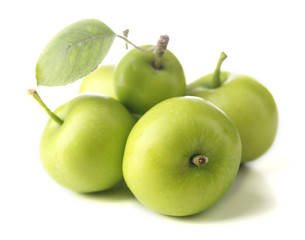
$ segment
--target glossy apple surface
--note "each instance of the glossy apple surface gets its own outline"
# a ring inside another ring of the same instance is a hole
[[[209,74],[201,78],[187,86],[187,95],[196,96],[201,97],[213,103],[225,112],[238,128],[242,143],[242,162],[245,162],[253,160],[264,154],[271,146],[274,141],[276,135],[278,124],[278,114],[276,104],[274,99],[270,92],[260,83],[256,80],[248,76],[240,75],[235,75],[228,72],[221,72],[219,75],[219,86],[215,85],[215,73]]]
[[[99,67],[94,71],[84,78],[81,84],[79,91],[80,93],[89,92],[104,94],[111,97],[115,99],[117,99],[114,89],[114,82],[113,84],[115,66],[113,65],[103,65]]]
[[[135,125],[128,138],[123,159],[123,175],[128,186],[137,199],[145,206],[162,214],[176,216],[184,216],[198,213],[208,208],[220,199],[227,191],[234,179],[239,169],[241,154],[241,144],[238,132],[234,124],[223,112],[207,101],[196,97],[178,97],[163,101],[155,106],[143,115]],[[193,161],[198,157],[203,157],[207,160],[201,165]]]
[[[122,179],[122,159],[126,141],[129,133],[134,124],[135,120],[123,105],[112,98],[100,95],[87,95],[83,94],[59,107],[54,113],[63,120],[62,126],[52,119],[49,120],[42,136],[40,150],[42,164],[50,176],[61,185],[71,190],[78,192],[93,192],[108,189],[112,187]]]
[[[116,94],[120,102],[122,102],[131,112],[141,114],[145,113],[145,112],[156,104],[168,98],[184,95],[186,86],[183,68],[177,58],[167,49],[162,60],[160,68],[155,67],[154,63],[155,59],[155,55],[151,52],[142,52],[136,49],[132,49],[123,57],[116,68],[114,76],[114,85]],[[148,48],[152,46],[143,46],[143,48]]]

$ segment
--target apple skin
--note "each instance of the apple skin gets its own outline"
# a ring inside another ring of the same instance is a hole
[[[187,88],[186,94],[192,96],[197,96],[206,99],[214,104],[224,111],[235,124],[239,131],[242,143],[242,163],[256,159],[265,153],[271,146],[274,141],[277,132],[278,122],[278,113],[275,101],[270,92],[260,83],[251,77],[242,75],[235,75],[229,72],[220,72],[220,79],[221,85],[218,87],[213,86],[213,74],[209,74],[188,85]]]
[[[122,160],[126,141],[129,133],[135,122],[135,120],[124,106],[117,101],[107,96],[89,94],[82,94],[72,100],[60,106],[54,113],[64,121],[61,126],[52,119],[49,120],[42,136],[40,148],[41,161],[45,169],[54,180],[61,185],[73,191],[80,192],[94,192],[109,189],[122,179]]]
[[[84,78],[80,86],[79,93],[97,93],[109,96],[117,100],[117,97],[115,93],[114,86],[114,77],[115,65],[111,64],[113,65],[103,65],[99,67],[94,71]],[[135,120],[138,120],[141,116],[141,114],[131,114],[134,116]]]
[[[120,102],[124,104],[131,112],[141,114],[145,113],[149,109],[158,103],[168,98],[185,95],[185,91],[186,85],[184,72],[180,63],[173,53],[168,50],[166,50],[162,60],[162,67],[158,70],[154,65],[155,55],[151,52],[142,52],[136,49],[131,49],[120,61],[116,68],[114,76],[114,86],[116,94]],[[148,48],[152,46],[142,46],[142,48]]]
[[[232,122],[222,111],[206,100],[196,97],[176,97],[162,102],[158,104],[144,114],[135,125],[130,133],[126,144],[123,162],[123,173],[125,181],[136,198],[144,205],[153,210],[166,215],[177,216],[185,216],[198,213],[206,209],[215,203],[225,194],[235,178],[240,165],[241,153],[241,144],[238,130]],[[203,155],[208,158],[208,162],[201,166],[197,166],[191,162],[191,158],[196,155]]]
[[[113,81],[114,77],[115,65],[103,65],[99,67],[94,71],[84,78],[81,84],[79,91],[79,93],[90,92],[104,94],[111,97],[115,99],[117,99],[114,89],[114,85]]]

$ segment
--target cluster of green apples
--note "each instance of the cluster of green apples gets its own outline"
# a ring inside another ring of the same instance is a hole
[[[144,205],[162,214],[174,216],[185,216],[199,213],[217,202],[227,191],[236,177],[240,164],[258,158],[270,148],[276,135],[278,118],[277,109],[274,99],[268,90],[253,78],[219,71],[226,54],[222,53],[216,67],[215,71],[187,85],[183,69],[178,59],[167,49],[157,53],[146,49],[153,49],[153,46],[142,46],[142,51],[136,48],[129,50],[117,65],[102,65],[83,79],[80,89],[80,95],[52,112],[44,105],[36,91],[29,91],[47,111],[51,117],[44,131],[41,142],[41,160],[46,170],[53,179],[66,188],[78,192],[92,192],[105,190],[114,186],[123,179],[136,198]]]

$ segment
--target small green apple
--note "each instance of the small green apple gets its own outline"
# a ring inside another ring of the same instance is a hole
[[[117,99],[114,89],[114,85],[113,81],[114,75],[115,66],[113,65],[103,65],[99,67],[94,71],[84,78],[81,84],[79,91],[80,93],[89,92],[93,92],[107,95],[115,99]]]
[[[92,192],[99,191],[111,188],[122,179],[122,160],[126,141],[129,133],[135,122],[135,120],[124,106],[117,101],[107,96],[94,94],[83,94],[62,105],[57,109],[53,113],[45,106],[36,91],[30,90],[29,92],[43,107],[51,117],[46,126],[41,141],[40,150],[41,160],[45,169],[52,178],[61,185],[71,190],[78,192]]]
[[[126,144],[123,162],[123,175],[128,186],[137,199],[144,205],[162,214],[176,216],[183,216],[195,214],[208,208],[222,197],[226,192],[235,178],[239,168],[241,157],[241,144],[238,130],[229,118],[220,110],[209,102],[197,97],[176,97],[164,101],[158,104],[144,114],[135,125],[130,133]]]
[[[222,53],[214,73],[209,74],[195,81],[187,86],[187,95],[196,96],[201,97],[213,103],[225,112],[235,124],[239,131],[242,143],[242,162],[245,162],[253,160],[259,157],[269,149],[275,139],[278,123],[278,114],[275,100],[271,94],[264,86],[254,79],[248,76],[239,75],[235,75],[228,72],[220,72],[220,66],[227,56],[223,53]]]
[[[145,113],[145,112],[156,104],[168,98],[184,95],[186,86],[184,72],[180,63],[173,53],[168,50],[167,49],[161,59],[156,58],[155,54],[150,51],[147,52],[136,49],[132,49],[123,57],[116,68],[114,76],[114,85],[116,94],[120,102],[122,102],[131,112],[141,114]],[[147,49],[152,48],[152,46],[143,46],[142,49]],[[156,63],[156,60],[161,60]]]

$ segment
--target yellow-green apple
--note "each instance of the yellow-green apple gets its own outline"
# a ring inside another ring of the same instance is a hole
[[[156,55],[151,51],[141,51],[137,49],[132,49],[123,57],[115,69],[114,82],[115,91],[118,98],[131,112],[141,114],[145,113],[145,112],[156,104],[164,100],[173,97],[185,95],[185,87],[186,87],[184,71],[180,63],[173,53],[168,50],[167,49],[161,59],[156,57]],[[149,49],[153,46],[143,46],[142,49]]]
[[[128,186],[136,198],[145,206],[162,214],[176,216],[184,216],[198,213],[208,208],[220,199],[226,192],[234,180],[240,166],[241,154],[241,143],[238,131],[235,125],[221,110],[209,102],[197,97],[176,97],[163,101],[152,108],[143,115],[135,125],[129,135],[126,146],[123,161],[123,176]]]
[[[253,78],[245,75],[235,75],[229,72],[221,72],[220,69],[222,63],[226,58],[225,54],[221,53],[215,72],[200,78],[187,86],[187,95],[196,96],[201,97],[213,103],[225,112],[237,126],[242,142],[242,163],[253,160],[259,157],[269,149],[274,141],[276,135],[278,124],[278,113],[275,101],[271,93],[263,85]]]
[[[99,67],[94,71],[84,78],[80,86],[79,92],[81,93],[86,92],[93,92],[107,95],[115,99],[117,99],[114,89],[114,82],[113,84],[115,65],[103,65]]]
[[[35,90],[29,90],[29,92],[47,112],[50,116],[41,139],[40,152],[41,160],[44,167],[48,174],[59,184],[71,190],[78,192],[94,192],[109,189],[119,182],[122,178],[122,162],[125,145],[128,135],[135,122],[134,118],[122,104],[115,100],[107,96],[95,94],[82,94],[57,108],[54,112],[50,111],[42,101],[38,94]]]

